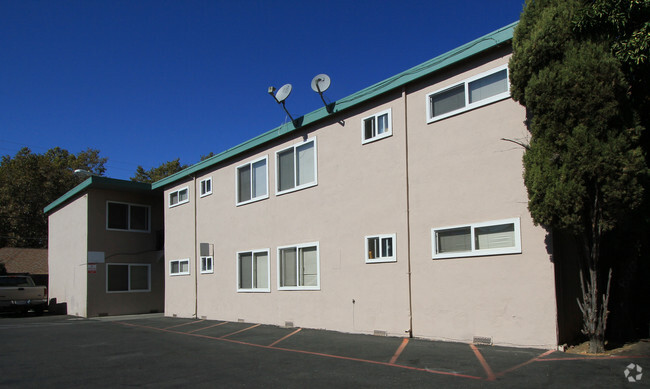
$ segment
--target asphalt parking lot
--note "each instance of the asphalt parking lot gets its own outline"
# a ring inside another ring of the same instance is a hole
[[[650,347],[637,348],[612,356],[591,357],[544,350],[482,346],[415,339],[370,336],[297,328],[286,328],[248,323],[172,318],[155,315],[83,319],[67,316],[5,316],[0,316],[0,387],[25,388],[37,387],[60,388],[83,387],[246,387],[254,388],[335,387],[440,387],[463,388],[482,387],[539,388],[599,387],[650,387],[650,372],[643,372],[643,367],[650,367]]]

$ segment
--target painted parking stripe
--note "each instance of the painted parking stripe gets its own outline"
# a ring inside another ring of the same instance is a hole
[[[555,351],[553,350],[549,350],[527,361],[500,372],[495,375],[499,377],[518,369],[522,367],[537,361],[546,356],[551,354]]]
[[[470,347],[474,352],[477,358],[483,367],[487,375],[487,380],[490,381],[494,381],[496,378],[496,376],[487,362],[482,355],[478,349],[474,344],[470,344]]]
[[[233,335],[249,330],[256,327],[260,326],[262,324],[256,324],[254,325],[237,331],[224,335],[220,337],[222,339],[230,336]]]
[[[298,328],[298,329],[289,334],[288,334],[281,338],[270,344],[269,347],[272,347],[284,340],[288,338],[301,331],[302,328]]]
[[[458,377],[478,380],[482,380],[485,378],[465,374],[428,369],[390,363],[343,356],[334,355],[301,350],[283,348],[279,347],[274,347],[235,340],[221,337],[217,337],[193,333],[173,331],[168,329],[134,324],[125,322],[112,322],[114,323],[132,327],[136,327],[165,332],[180,335],[196,337],[239,344],[248,346],[280,351],[338,359],[372,364],[391,367],[442,375]]]
[[[199,323],[205,321],[205,319],[201,319],[203,320],[193,321],[176,325],[164,328],[165,329],[169,329],[176,328],[192,324]]]
[[[391,364],[395,364],[395,363],[405,348],[409,341],[409,338],[404,338],[402,342],[391,359],[389,363]]]
[[[224,322],[223,322],[215,324],[205,327],[200,328],[190,331],[188,331],[188,333],[192,333],[204,330],[206,329],[215,327],[219,326],[230,323],[226,321]]]

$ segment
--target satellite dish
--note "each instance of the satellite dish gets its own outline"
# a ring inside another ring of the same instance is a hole
[[[331,83],[330,77],[328,75],[324,74],[319,74],[313,78],[311,82],[311,86],[312,90],[318,93],[322,93],[328,89]]]
[[[275,97],[278,102],[282,102],[288,97],[291,92],[292,88],[292,84],[286,84],[280,88],[277,92],[275,96]]]

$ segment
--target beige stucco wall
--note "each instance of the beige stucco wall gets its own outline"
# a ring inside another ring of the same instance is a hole
[[[105,262],[96,264],[96,273],[88,273],[88,316],[111,315],[157,312],[162,312],[164,308],[164,263],[162,247],[157,247],[157,235],[163,228],[161,200],[159,196],[145,195],[133,192],[90,189],[89,194],[89,222],[88,226],[89,236],[88,251],[104,252]],[[113,292],[107,293],[106,280],[106,265],[111,263],[149,264],[151,271],[151,290],[147,292]],[[151,207],[151,225],[150,232],[141,232],[106,230],[106,217],[107,201],[120,202],[141,205],[147,205]]]
[[[170,208],[165,204],[166,314],[283,325],[290,321],[296,326],[362,333],[384,331],[390,335],[404,336],[410,327],[408,262],[409,248],[412,271],[413,336],[469,342],[473,336],[490,336],[496,344],[541,347],[553,347],[556,343],[556,316],[553,267],[545,246],[545,231],[533,225],[526,208],[526,194],[522,179],[521,148],[500,138],[525,139],[524,108],[508,99],[427,125],[426,94],[507,62],[509,53],[505,49],[463,64],[413,86],[381,96],[367,105],[280,139],[262,149],[218,165],[166,190],[165,203],[170,191],[190,186],[190,203]],[[522,254],[433,260],[431,250],[431,228],[491,221],[510,218],[521,218]],[[275,152],[305,139],[317,138],[318,186],[279,196],[275,195]],[[308,242],[320,242],[320,291],[278,291],[277,247]],[[267,293],[237,293],[236,252],[270,248],[271,291]],[[237,165],[268,155],[269,199],[236,207],[235,176]],[[397,262],[370,264],[364,262],[364,236],[395,233]],[[393,136],[371,143],[361,145],[361,122],[364,117],[391,108]],[[214,244],[214,274],[196,274],[198,243]],[[190,258],[191,275],[169,277],[169,260]],[[200,180],[212,176],[213,194],[203,198],[194,194]],[[408,192],[406,173],[407,149],[408,153]]]
[[[87,246],[87,213],[88,195],[83,195],[78,198],[69,202],[66,206],[58,209],[50,214],[48,218],[48,243],[49,299],[56,298],[58,303],[66,303],[68,314],[79,316],[86,316],[87,288],[86,268]]]

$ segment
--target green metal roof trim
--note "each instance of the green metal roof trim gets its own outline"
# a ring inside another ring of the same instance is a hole
[[[92,176],[87,179],[72,189],[44,208],[44,213],[48,213],[59,206],[63,204],[70,199],[90,188],[137,192],[151,192],[152,189],[151,184],[123,180],[98,176]]]
[[[493,48],[512,39],[514,29],[518,22],[515,22],[419,65],[337,101],[331,104],[332,113],[328,113],[325,107],[321,108],[296,119],[300,126],[296,127],[290,122],[271,130],[245,142],[187,168],[152,184],[153,189],[161,188],[232,157],[268,142],[288,133],[350,108],[423,77],[489,49]]]

